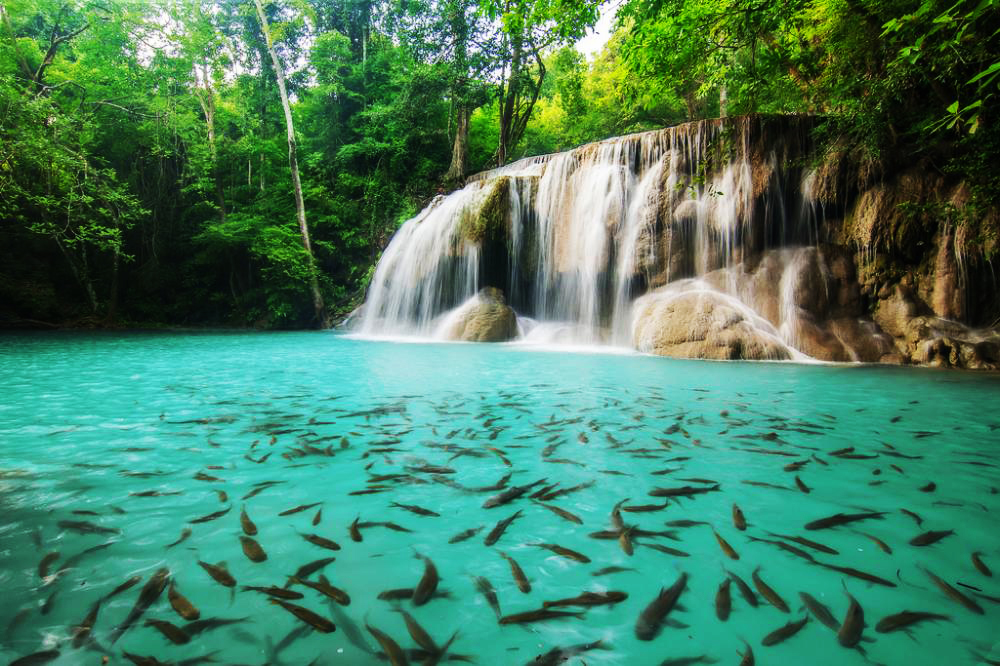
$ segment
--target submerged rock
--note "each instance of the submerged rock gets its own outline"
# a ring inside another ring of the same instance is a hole
[[[685,281],[681,288],[673,287],[648,294],[636,301],[633,322],[633,342],[638,350],[669,357],[727,360],[787,360],[790,356],[787,347],[782,343],[773,327],[736,299],[715,291],[698,281]]]
[[[487,287],[447,315],[440,328],[440,337],[448,340],[478,342],[499,342],[511,340],[517,336],[517,319],[515,313],[505,302],[503,294],[499,289]]]

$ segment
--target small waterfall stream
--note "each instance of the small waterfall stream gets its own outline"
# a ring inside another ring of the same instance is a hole
[[[821,239],[820,207],[810,199],[811,174],[803,168],[808,132],[794,122],[776,133],[763,126],[758,118],[699,122],[606,140],[554,155],[529,158],[472,177],[464,188],[438,198],[398,230],[377,266],[357,328],[362,335],[440,337],[453,327],[441,325],[445,317],[484,301],[476,295],[485,287],[497,288],[518,316],[520,339],[530,342],[611,345],[642,348],[635,318],[637,299],[675,299],[680,293],[698,293],[702,309],[735,303],[743,324],[775,345],[775,358],[802,357],[801,320],[818,319],[801,287],[803,276],[818,275],[815,281],[822,291],[831,277],[822,254],[814,249]],[[732,325],[732,312],[724,322],[710,312],[716,327]],[[719,297],[713,302],[703,300],[709,292]]]

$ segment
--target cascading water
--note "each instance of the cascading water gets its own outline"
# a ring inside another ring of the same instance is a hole
[[[807,131],[795,123],[773,136],[754,118],[727,121],[707,121],[607,140],[555,155],[530,158],[472,177],[464,188],[439,198],[398,230],[378,264],[360,320],[361,335],[448,337],[448,331],[468,330],[453,320],[470,316],[480,304],[506,302],[518,315],[522,340],[586,344],[602,343],[661,351],[653,342],[639,340],[639,331],[664,325],[635,322],[637,299],[666,299],[670,307],[644,307],[645,312],[675,317],[677,295],[698,299],[698,312],[718,306],[730,314],[714,318],[710,331],[736,324],[765,340],[766,357],[801,357],[803,320],[819,325],[828,312],[813,312],[802,302],[801,275],[817,273],[830,279],[822,254],[808,248],[820,241],[816,206],[809,198],[809,175],[800,165]],[[732,357],[733,329],[726,332],[727,351],[699,355]],[[477,294],[486,286],[501,291],[500,302]],[[705,300],[710,291],[720,298]]]

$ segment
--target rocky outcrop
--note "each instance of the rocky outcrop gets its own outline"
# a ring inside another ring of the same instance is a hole
[[[709,288],[699,281],[687,281],[641,297],[635,304],[633,332],[635,347],[641,351],[669,357],[726,360],[782,360],[790,358],[790,353],[771,326],[737,300]]]
[[[449,340],[475,342],[501,342],[511,340],[517,336],[517,319],[513,310],[505,303],[503,294],[500,290],[488,287],[483,289],[472,298],[450,313],[441,325],[439,337]]]

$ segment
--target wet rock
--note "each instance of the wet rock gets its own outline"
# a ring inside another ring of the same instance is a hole
[[[703,282],[685,281],[680,285],[648,294],[636,301],[633,322],[633,342],[638,350],[664,356],[726,360],[744,359],[749,360],[788,359],[790,354],[770,324],[733,298],[712,290]]]
[[[448,340],[478,342],[499,342],[511,340],[517,336],[517,319],[515,313],[505,302],[503,294],[498,288],[486,287],[455,310],[448,314],[441,327],[441,337]]]

